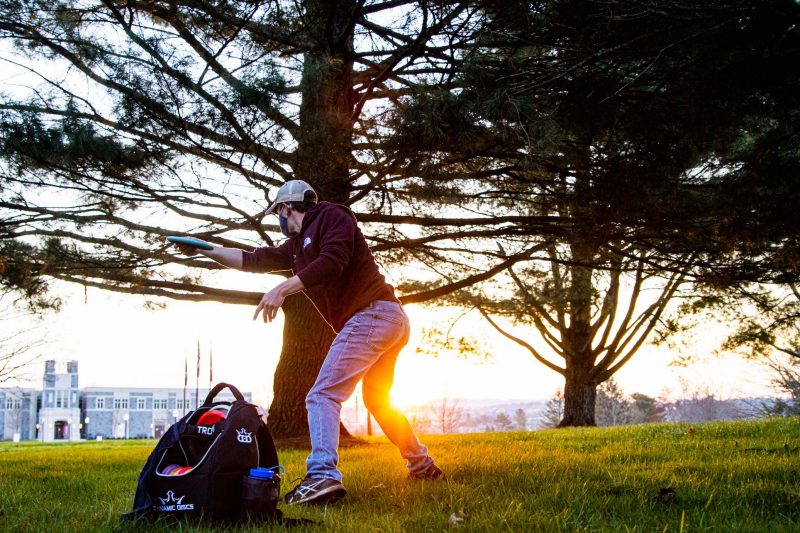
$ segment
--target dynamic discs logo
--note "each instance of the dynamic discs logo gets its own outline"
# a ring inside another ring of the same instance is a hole
[[[189,503],[186,504],[182,503],[186,495],[179,497],[181,498],[176,498],[173,491],[169,490],[164,498],[158,497],[162,505],[153,505],[154,510],[162,512],[188,511],[194,509],[193,504]]]
[[[239,430],[237,430],[237,440],[242,443],[251,443],[252,441],[252,433],[247,431],[243,428]]]

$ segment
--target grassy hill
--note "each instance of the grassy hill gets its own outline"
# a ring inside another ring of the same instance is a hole
[[[346,499],[328,508],[284,507],[286,516],[314,519],[319,524],[292,528],[296,531],[635,531],[800,531],[800,418],[693,425],[669,424],[612,428],[565,429],[533,432],[457,435],[429,435],[423,439],[450,479],[444,482],[413,482],[406,479],[404,465],[396,450],[380,438],[341,450],[341,466],[349,493]],[[150,441],[104,442],[68,444],[0,443],[0,531],[90,531],[118,529],[118,515],[131,509],[137,474],[154,443]],[[284,449],[279,452],[287,471],[284,493],[304,471],[305,450]],[[674,488],[675,499],[657,497],[660,488]],[[278,526],[240,529],[244,531],[284,530]],[[182,531],[205,531],[211,528],[191,526]]]

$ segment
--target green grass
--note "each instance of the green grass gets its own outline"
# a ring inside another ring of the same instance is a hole
[[[447,482],[413,482],[406,479],[403,462],[394,448],[381,439],[341,450],[341,467],[349,493],[346,499],[329,508],[283,507],[287,517],[315,519],[317,525],[293,527],[294,531],[724,531],[800,531],[800,418],[689,425],[666,424],[618,428],[587,428],[518,433],[427,436],[423,439],[449,478]],[[118,516],[131,507],[138,472],[154,443],[149,441],[71,443],[67,444],[0,443],[0,531],[87,531],[120,529]],[[304,474],[305,450],[287,449],[278,451],[289,481]],[[669,504],[653,498],[661,487],[674,487],[678,498]],[[208,531],[214,528],[183,525],[181,531]],[[280,527],[239,528],[243,531],[279,531]],[[448,521],[453,514],[464,519],[453,525]]]

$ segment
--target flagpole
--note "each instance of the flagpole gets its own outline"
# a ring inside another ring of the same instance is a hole
[[[210,347],[209,360],[209,391],[210,391],[213,385],[213,349],[214,348]]]
[[[182,402],[183,410],[183,417],[186,413],[186,408],[188,380],[188,356],[189,355],[185,354],[185,369],[184,376],[183,399],[183,404]]]
[[[196,379],[195,402],[195,409],[199,408],[199,389],[200,367],[200,344],[198,338],[197,345],[197,358]]]

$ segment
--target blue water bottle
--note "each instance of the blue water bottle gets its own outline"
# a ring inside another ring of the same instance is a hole
[[[240,518],[245,521],[257,521],[269,519],[276,515],[280,491],[280,475],[271,469],[263,467],[251,468],[248,475],[244,478],[243,483],[240,513]]]

